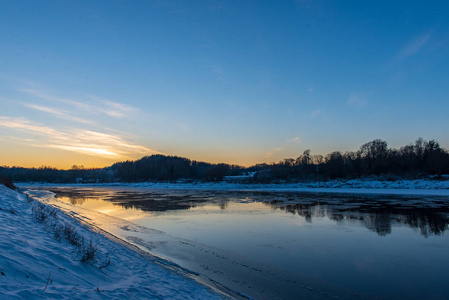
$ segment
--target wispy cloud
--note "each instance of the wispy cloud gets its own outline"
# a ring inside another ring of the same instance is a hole
[[[298,144],[302,142],[301,138],[298,136],[299,137],[295,137],[288,140],[292,142],[298,143]]]
[[[225,73],[221,65],[217,64],[211,64],[210,67],[209,66],[211,72],[218,81],[223,82],[224,82],[225,78]]]
[[[64,135],[60,135],[57,131],[51,128],[34,124],[30,121],[23,118],[17,118],[5,117],[1,116],[0,119],[0,126],[15,129],[23,130],[28,132],[32,132],[32,133],[45,135],[54,138],[60,139],[64,139]]]
[[[32,134],[28,140],[27,145],[38,147],[45,147],[58,149],[96,156],[105,156],[119,158],[128,158],[137,155],[142,155],[157,154],[158,152],[149,148],[129,142],[123,136],[106,133],[74,128],[63,130],[59,130],[39,124],[35,123],[23,118],[15,118],[0,116],[0,126],[9,128]]]
[[[59,102],[68,104],[82,110],[90,110],[91,106],[85,103],[66,98],[56,97],[38,89],[19,89],[19,91],[23,92],[38,98],[55,102]]]
[[[89,96],[89,103],[84,102],[66,98],[58,97],[49,94],[41,90],[37,89],[20,89],[20,91],[36,97],[42,99],[55,102],[64,103],[76,108],[85,112],[96,114],[102,114],[113,117],[124,117],[128,113],[135,110],[133,107],[114,101],[93,96]]]
[[[123,117],[128,113],[136,109],[133,108],[133,107],[117,102],[111,100],[100,98],[93,96],[91,96],[92,99],[102,104],[103,105],[101,107],[97,106],[96,109],[105,114],[112,117]]]
[[[93,124],[94,122],[80,118],[75,117],[71,115],[67,112],[66,111],[48,107],[44,106],[42,106],[30,103],[21,103],[26,107],[31,108],[37,110],[49,113],[55,116],[66,120],[70,120],[86,124]]]
[[[397,60],[403,60],[409,57],[413,56],[417,54],[428,44],[432,34],[431,32],[428,32],[422,35],[418,36],[417,36],[410,40],[401,50],[398,54],[397,56]]]
[[[322,111],[319,109],[317,109],[315,110],[310,113],[310,117],[313,119],[315,119],[322,114]]]
[[[358,108],[362,108],[366,106],[368,102],[368,101],[363,95],[355,93],[351,93],[351,94],[347,101],[347,104],[350,106]]]
[[[281,151],[282,149],[283,148],[279,147],[274,149],[273,150],[268,152],[265,154],[265,158],[271,158],[275,152]]]
[[[101,148],[99,148],[95,145],[70,146],[64,145],[48,145],[49,148],[52,148],[64,150],[76,152],[90,155],[99,156],[111,156],[115,157],[119,156],[117,153],[109,151],[109,150]]]

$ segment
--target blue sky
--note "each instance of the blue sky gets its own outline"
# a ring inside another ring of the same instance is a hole
[[[420,137],[438,140],[443,147],[449,147],[449,123],[446,118],[449,107],[449,3],[445,1],[124,1],[0,1],[0,134],[2,165],[40,166],[45,165],[67,168],[76,163],[91,167],[108,165],[116,161],[135,159],[155,153],[183,156],[198,160],[249,165],[262,162],[275,162],[287,157],[296,157],[310,148],[313,154],[324,154],[336,150],[355,150],[364,143],[377,138],[385,139],[391,147],[403,146]]]

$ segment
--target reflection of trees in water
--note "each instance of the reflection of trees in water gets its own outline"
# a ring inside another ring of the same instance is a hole
[[[57,188],[48,189],[56,194],[56,198],[67,201],[73,205],[81,205],[88,201],[102,200],[111,202],[114,205],[118,205],[128,209],[139,209],[145,211],[153,211],[158,212],[172,210],[184,210],[196,207],[207,202],[216,203],[221,210],[227,210],[229,198],[214,193],[204,192],[199,193],[195,192],[174,192],[170,193],[150,192],[142,192],[93,188]]]
[[[361,220],[365,227],[381,236],[385,236],[389,234],[391,234],[392,228],[392,224],[391,215],[386,213],[383,213],[379,214],[372,214],[371,216],[364,218]]]
[[[134,209],[139,209],[143,211],[155,211],[180,210],[184,210],[196,207],[196,205],[187,201],[176,201],[170,200],[166,201],[146,199],[147,200],[133,200],[124,202],[120,201],[119,202],[112,200],[110,201],[115,205],[119,205],[127,209],[133,208]]]
[[[55,188],[50,190],[56,193],[56,198],[63,200],[66,199],[73,205],[81,205],[85,202],[99,199],[111,202],[112,204],[121,206],[127,209],[131,208],[146,211],[155,211],[182,210],[189,209],[197,206],[197,204],[208,201],[210,198],[206,196],[202,197],[198,197],[194,195],[182,194],[184,195],[171,195],[152,192],[152,193],[107,190],[89,189]],[[226,208],[225,204],[222,209]]]
[[[94,191],[82,189],[59,188],[49,189],[49,190],[55,193],[57,199],[61,199],[62,201],[67,200],[70,204],[75,205],[81,205],[88,201],[94,200],[96,199],[100,199],[108,195],[106,192],[98,191]]]
[[[67,198],[69,203],[73,205],[81,205],[85,202],[93,198],[86,197],[72,196],[70,197],[65,197]]]
[[[272,208],[275,208],[283,210],[288,213],[295,214],[297,214],[305,218],[306,221],[310,223],[312,222],[312,216],[311,207],[310,205],[300,204],[293,204],[284,206],[280,206],[278,203],[274,202],[270,203],[267,204],[270,204]]]
[[[419,229],[424,236],[428,236],[432,234],[440,235],[446,230],[448,229],[448,220],[446,217],[439,214],[428,214],[419,213],[411,215],[409,218],[407,218],[406,222],[410,227]]]
[[[383,203],[376,203],[370,206],[358,199],[360,203],[358,206],[350,203],[330,203],[317,202],[304,204],[300,203],[286,204],[280,201],[265,203],[275,209],[279,209],[289,213],[296,214],[303,217],[308,222],[312,222],[313,218],[321,218],[326,217],[338,223],[346,221],[353,221],[360,222],[365,227],[381,236],[385,236],[391,234],[393,224],[401,224],[415,229],[419,229],[420,233],[425,236],[436,235],[440,235],[449,229],[448,207],[431,208],[425,207],[413,207],[412,209]]]
[[[51,190],[57,194],[57,198],[66,197],[72,205],[80,205],[87,201],[101,199],[126,208],[131,208],[149,211],[186,210],[207,203],[215,203],[223,210],[227,209],[228,201],[262,202],[276,209],[301,216],[308,222],[312,222],[313,218],[322,218],[326,217],[338,223],[347,222],[357,222],[381,236],[391,234],[393,225],[400,224],[419,230],[422,235],[426,236],[443,234],[449,227],[449,206],[447,198],[430,197],[394,196],[356,195],[334,195],[268,192],[232,192],[228,191],[218,192],[196,191],[171,193],[143,192],[103,189],[87,189],[57,188]]]
[[[111,201],[114,205],[119,205],[127,209],[131,208],[146,211],[155,211],[157,212],[171,210],[185,210],[196,207],[199,204],[209,201],[209,197],[199,197],[187,194],[185,195],[173,195],[149,193],[138,193],[140,194],[133,193],[123,192],[108,196],[106,200]]]

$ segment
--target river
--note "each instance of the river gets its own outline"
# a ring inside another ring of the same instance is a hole
[[[294,299],[301,297],[320,299],[340,298],[369,299],[446,299],[449,294],[449,199],[445,196],[379,195],[243,191],[214,191],[171,189],[157,189],[123,186],[41,186],[55,194],[48,202],[85,222],[102,229],[155,255],[176,263],[222,288],[242,296],[260,299]]]

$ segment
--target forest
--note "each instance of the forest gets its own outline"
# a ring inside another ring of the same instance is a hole
[[[356,178],[375,175],[387,175],[391,178],[399,177],[406,178],[416,178],[424,176],[449,174],[449,154],[445,149],[441,148],[438,142],[434,140],[424,141],[421,137],[413,144],[409,144],[398,149],[388,148],[387,143],[379,139],[374,140],[364,144],[356,151],[343,152],[335,151],[324,156],[320,155],[311,155],[310,150],[307,150],[295,159],[289,158],[278,163],[267,166],[271,171],[270,177],[286,179],[291,178],[310,178],[325,179],[348,178]]]
[[[312,155],[310,150],[306,150],[296,158],[287,158],[277,163],[267,164],[259,164],[247,167],[225,164],[212,164],[175,156],[156,155],[146,156],[138,160],[119,162],[105,168],[85,168],[80,165],[74,165],[68,170],[60,170],[47,166],[36,168],[29,168],[4,166],[0,167],[0,177],[11,179],[15,182],[81,183],[133,182],[148,181],[174,181],[182,179],[196,181],[221,181],[226,176],[239,175],[251,173],[255,175],[244,180],[252,182],[273,182],[277,180],[297,181],[304,180],[322,180],[344,178],[357,178],[371,176],[385,176],[390,180],[405,178],[419,178],[429,176],[440,176],[444,174],[449,174],[449,153],[434,140],[426,141],[420,138],[413,143],[397,149],[389,148],[386,141],[377,139],[364,144],[356,151],[341,152],[335,151],[326,155]]]

